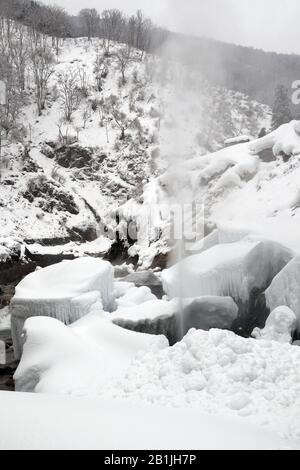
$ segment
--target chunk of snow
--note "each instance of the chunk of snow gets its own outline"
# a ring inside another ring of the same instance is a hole
[[[268,318],[264,329],[260,329],[256,328],[251,335],[257,339],[265,339],[292,344],[292,336],[296,328],[297,322],[297,318],[293,311],[289,308],[285,306],[280,306],[273,311]]]
[[[113,268],[110,263],[97,259],[86,257],[71,261],[63,262],[37,271],[29,275],[17,286],[15,295],[12,300],[10,308],[12,320],[12,330],[15,355],[18,359],[22,352],[22,342],[21,338],[23,326],[26,319],[33,316],[49,316],[60,320],[68,325],[90,312],[92,308],[98,306],[100,310],[113,310],[114,306]]]

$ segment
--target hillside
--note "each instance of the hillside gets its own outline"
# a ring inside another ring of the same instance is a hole
[[[1,235],[18,237],[29,240],[60,239],[83,241],[95,237],[92,233],[115,235],[114,212],[129,200],[136,204],[142,196],[144,185],[163,173],[178,155],[184,160],[189,159],[221,147],[226,139],[241,134],[257,135],[260,129],[269,124],[270,115],[268,107],[252,101],[246,96],[229,90],[214,87],[204,80],[199,73],[190,74],[187,68],[149,56],[141,61],[137,50],[126,70],[126,82],[123,83],[117,54],[124,46],[114,45],[111,56],[102,63],[105,78],[101,78],[102,91],[98,91],[94,64],[101,53],[101,45],[96,39],[91,43],[85,39],[70,39],[65,41],[51,76],[45,110],[39,117],[33,99],[33,89],[28,87],[27,105],[22,108],[19,120],[24,124],[27,136],[23,144],[12,143],[4,149],[1,189]],[[66,122],[63,117],[64,108],[59,83],[59,76],[77,74],[84,90],[72,115],[71,122]],[[170,148],[179,137],[180,147]]]

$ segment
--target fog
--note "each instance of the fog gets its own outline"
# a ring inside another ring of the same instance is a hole
[[[172,30],[195,35],[212,37],[224,41],[280,52],[296,53],[300,54],[300,44],[298,40],[298,20],[300,12],[299,0],[249,0],[189,0],[185,2],[181,0],[101,0],[89,0],[83,5],[80,0],[43,0],[47,4],[55,3],[64,7],[71,13],[76,14],[83,7],[93,7],[99,10],[117,7],[129,14],[140,8],[157,23]]]

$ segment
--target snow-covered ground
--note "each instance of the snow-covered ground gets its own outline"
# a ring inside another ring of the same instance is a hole
[[[288,450],[299,449],[298,443],[291,440],[285,440],[273,434],[249,424],[207,415],[194,410],[170,409],[163,407],[125,401],[69,397],[49,395],[15,394],[0,392],[1,429],[5,431],[0,433],[0,448],[10,450],[128,450],[217,450]]]
[[[250,423],[261,426],[288,439],[300,439],[299,367],[300,353],[299,347],[284,343],[263,337],[259,340],[242,338],[229,331],[212,330],[208,332],[191,330],[182,341],[170,348],[163,337],[148,335],[127,331],[111,323],[107,316],[94,312],[68,327],[54,319],[34,318],[27,320],[25,327],[26,342],[21,363],[15,375],[17,390],[31,392],[122,399],[126,398],[134,403],[145,402],[170,407],[192,408],[211,415],[238,419],[243,423]]]

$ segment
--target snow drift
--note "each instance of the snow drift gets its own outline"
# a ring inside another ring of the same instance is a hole
[[[120,378],[125,372],[131,362],[138,352],[153,349],[158,349],[168,346],[168,342],[164,337],[133,333],[117,326],[106,320],[104,316],[98,313],[91,313],[69,326],[55,319],[42,317],[30,318],[25,323],[24,330],[26,339],[22,358],[14,378],[17,391],[47,393],[86,395],[97,394],[99,388],[110,381],[114,377]]]

